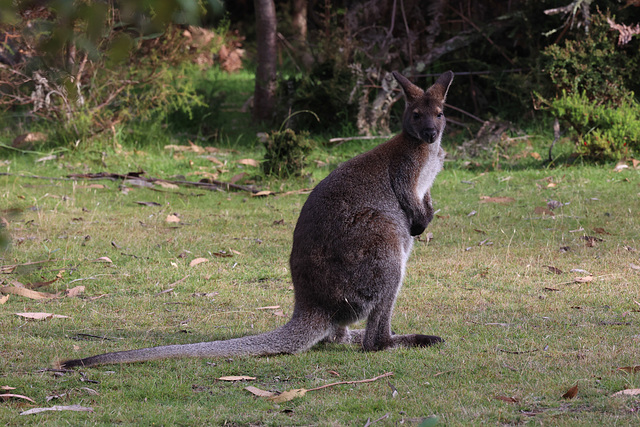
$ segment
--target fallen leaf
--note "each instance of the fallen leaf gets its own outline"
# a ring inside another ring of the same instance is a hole
[[[637,365],[635,366],[621,367],[617,368],[617,370],[626,372],[632,374],[639,372],[640,372],[640,366]]]
[[[634,169],[637,169],[640,164],[640,160],[635,159],[631,159],[633,166]]]
[[[388,381],[388,386],[390,387],[391,391],[391,396],[392,398],[396,398],[397,397],[399,393],[397,389],[392,383]]]
[[[548,200],[547,203],[547,208],[551,210],[561,207],[565,204],[554,200]]]
[[[267,399],[275,403],[281,403],[285,402],[290,401],[296,398],[303,397],[306,393],[308,389],[294,389],[285,391],[278,395],[270,397]]]
[[[245,178],[248,174],[244,172],[243,172],[233,176],[229,181],[230,183],[234,184],[239,181]]]
[[[519,399],[513,397],[501,396],[495,396],[494,399],[503,401],[509,403],[518,403],[519,401]]]
[[[281,310],[277,310],[273,312],[273,315],[280,317],[285,317],[285,315],[283,311]]]
[[[17,388],[13,387],[4,385],[2,386],[0,386],[0,390],[14,390]]]
[[[19,135],[12,140],[12,146],[18,148],[22,148],[31,147],[33,142],[41,142],[47,140],[47,135],[41,132],[30,132],[23,134]]]
[[[219,174],[218,173],[214,173],[207,171],[197,171],[187,174],[188,175],[194,175],[201,176],[204,178],[199,182],[208,182],[210,183],[218,178]]]
[[[629,166],[625,163],[627,162],[620,162],[614,167],[613,171],[616,172],[620,172],[624,170],[629,168]]]
[[[553,266],[547,265],[545,265],[543,266],[548,268],[550,272],[557,274],[563,274],[563,271],[560,269]]]
[[[530,155],[532,157],[537,160],[541,160],[541,155],[539,153],[535,152],[531,152]]]
[[[199,264],[209,262],[209,259],[200,257],[192,260],[189,265],[191,267],[195,266]]]
[[[640,389],[627,389],[616,392],[611,396],[619,396],[623,395],[632,396],[640,395]]]
[[[263,397],[270,397],[274,396],[275,393],[268,391],[259,389],[259,388],[253,386],[249,386],[244,388],[251,393],[256,396]]]
[[[257,310],[273,310],[278,309],[282,306],[278,305],[273,305],[275,306],[269,306],[259,307],[255,309]]]
[[[65,296],[68,297],[76,297],[85,292],[85,286],[76,286],[75,288],[69,289],[65,291]]]
[[[555,216],[555,215],[552,211],[547,208],[543,207],[536,207],[534,210],[534,214],[538,215],[542,215]]]
[[[178,223],[180,222],[180,218],[175,214],[169,214],[166,219],[165,221],[168,223]]]
[[[555,183],[551,182],[547,184],[547,188],[554,188],[558,185]]]
[[[578,386],[576,383],[576,385],[572,387],[565,393],[561,396],[565,399],[571,399],[575,398],[578,392]]]
[[[629,265],[631,269],[636,270],[640,270],[640,266],[633,263],[629,263],[631,264]]]
[[[237,163],[244,165],[256,167],[257,167],[261,164],[259,162],[253,159],[242,159],[237,161],[239,162]]]
[[[209,155],[209,156],[204,157],[208,160],[220,166],[224,166],[224,163],[217,158],[217,157]]]
[[[92,261],[93,262],[111,263],[112,263],[112,261],[109,257],[103,256],[105,257],[100,257]]]
[[[577,277],[574,280],[575,283],[585,283],[592,282],[593,280],[593,276],[591,275],[587,275],[589,276]]]
[[[19,398],[27,400],[33,403],[37,403],[35,401],[30,398],[29,397],[17,394],[0,394],[0,398],[4,399],[2,400],[7,400],[10,398]]]
[[[19,414],[22,415],[28,415],[35,414],[48,411],[78,411],[93,412],[93,408],[89,407],[84,407],[79,405],[61,406],[56,406],[45,408],[36,408],[25,411]]]
[[[255,193],[252,194],[252,197],[262,197],[272,195],[276,194],[275,193],[271,191],[265,190],[261,191],[259,191]]]
[[[8,294],[12,294],[28,298],[37,300],[55,298],[58,296],[53,294],[35,291],[26,288],[20,287],[7,286],[0,288],[0,293]]]
[[[593,236],[589,236],[585,235],[581,237],[581,238],[587,242],[585,243],[587,247],[595,247],[597,242],[603,242],[604,240],[600,238]]]
[[[28,319],[37,320],[46,320],[50,318],[69,318],[69,316],[53,314],[54,313],[36,312],[27,312],[23,313],[14,313],[17,315]]]
[[[224,258],[228,257],[232,257],[234,255],[225,251],[218,251],[220,252],[210,253],[214,256],[219,257],[224,257]]]
[[[205,149],[197,145],[190,142],[190,145],[186,146],[187,145],[168,145],[164,146],[165,151],[166,150],[172,150],[178,152],[185,152],[204,153]]]
[[[9,295],[5,295],[5,296],[0,297],[0,305],[5,304],[9,299]]]
[[[515,199],[511,197],[497,197],[481,196],[480,199],[480,203],[498,203],[503,204],[515,202]]]
[[[49,281],[35,282],[29,283],[23,286],[26,288],[33,289],[45,286],[47,286],[55,282],[61,278],[63,276],[59,276],[54,279]]]
[[[225,381],[238,381],[255,380],[256,378],[257,377],[246,376],[243,375],[239,376],[225,376],[218,378],[218,380]]]
[[[178,185],[164,181],[160,180],[157,180],[153,182],[163,188],[168,189],[178,189],[179,187]]]
[[[81,387],[80,389],[84,391],[89,395],[101,395],[96,390],[86,387]]]
[[[594,232],[598,234],[610,235],[610,233],[605,230],[605,229],[601,227],[597,227],[593,229]]]

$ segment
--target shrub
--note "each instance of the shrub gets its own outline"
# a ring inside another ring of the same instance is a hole
[[[173,15],[162,18],[154,7],[163,2],[151,0],[143,5],[143,12],[158,20],[151,26],[138,27],[129,20],[132,11],[116,4],[97,2],[80,2],[66,8],[55,2],[38,9],[38,14],[21,14],[12,27],[0,22],[0,30],[13,34],[11,44],[0,46],[15,52],[26,52],[8,59],[10,65],[0,63],[0,107],[14,115],[47,123],[52,143],[78,145],[101,131],[114,131],[129,122],[151,121],[158,122],[176,121],[182,127],[197,128],[204,118],[217,114],[221,94],[206,80],[202,65],[211,65],[215,53],[228,42],[226,37],[201,28],[179,26],[170,22]],[[171,2],[169,9],[179,7]],[[193,2],[181,2],[182,7]],[[65,28],[67,21],[75,23]],[[222,33],[228,29],[222,26]]]
[[[300,175],[305,163],[305,157],[312,150],[312,145],[311,141],[308,137],[308,132],[303,132],[297,133],[291,129],[285,129],[271,132],[264,144],[266,149],[266,153],[262,167],[265,174],[280,177],[286,177],[292,175]]]
[[[589,100],[599,103],[611,103],[616,104],[629,101],[630,92],[634,89],[638,82],[636,72],[640,57],[631,44],[621,47],[616,45],[616,34],[612,32],[605,16],[599,13],[593,16],[591,30],[581,38],[574,40],[566,40],[563,45],[555,44],[544,49],[542,65],[545,72],[551,81],[556,93],[578,93],[585,92]]]
[[[615,160],[640,154],[640,104],[633,99],[624,99],[617,105],[611,103],[595,103],[589,99],[585,92],[568,94],[565,90],[562,96],[551,102],[551,110],[556,117],[569,123],[576,132],[578,139],[578,152],[590,158]]]

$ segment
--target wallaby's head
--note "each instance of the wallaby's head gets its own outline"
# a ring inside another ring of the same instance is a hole
[[[439,140],[444,129],[446,121],[443,112],[444,104],[447,92],[454,76],[453,72],[449,71],[443,73],[431,87],[424,91],[419,87],[397,72],[393,71],[393,75],[403,89],[406,101],[406,105],[403,117],[403,128],[404,132],[413,137],[428,143],[433,143]]]

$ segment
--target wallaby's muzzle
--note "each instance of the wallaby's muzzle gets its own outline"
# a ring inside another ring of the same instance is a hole
[[[436,129],[432,128],[428,128],[428,129],[423,130],[420,135],[422,140],[430,144],[435,142],[437,137],[437,133]]]

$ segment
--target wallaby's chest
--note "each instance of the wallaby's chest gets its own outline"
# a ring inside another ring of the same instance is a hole
[[[438,144],[434,144],[426,157],[419,170],[417,178],[415,182],[415,194],[418,200],[423,200],[427,192],[432,186],[438,173],[439,173],[442,167],[442,163],[443,159],[440,153],[441,149]]]

